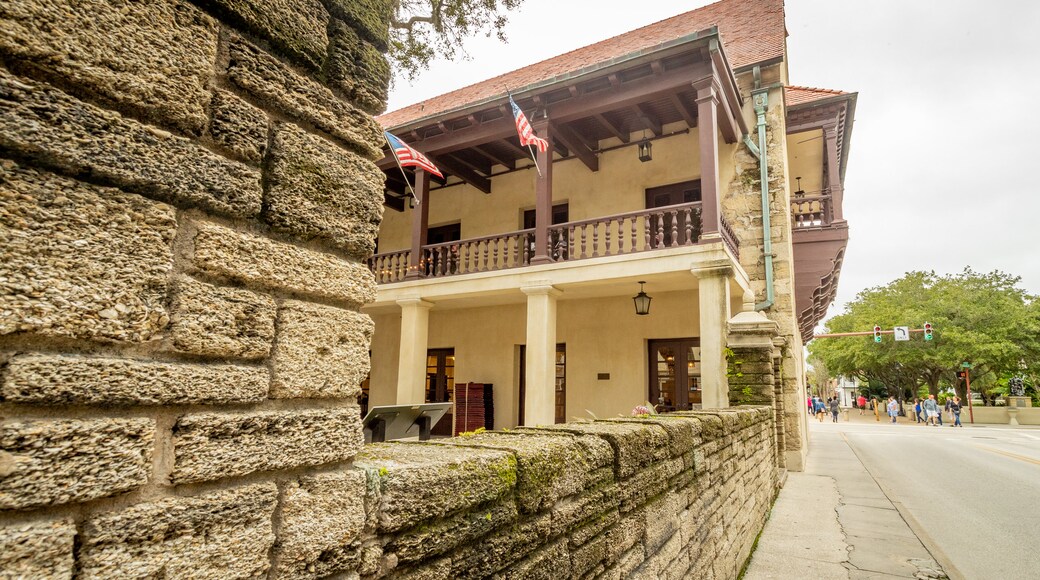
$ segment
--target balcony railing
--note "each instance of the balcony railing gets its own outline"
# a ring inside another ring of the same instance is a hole
[[[791,199],[792,227],[797,230],[821,227],[829,225],[833,219],[832,197],[829,190],[799,194],[795,193]]]
[[[547,239],[547,255],[552,262],[563,262],[696,245],[699,241],[701,230],[700,201],[559,224],[550,227]],[[495,235],[423,246],[419,264],[412,267],[420,278],[435,278],[480,272],[495,271],[527,266],[536,253],[534,228]],[[409,272],[410,250],[373,255],[367,263],[375,274],[377,283],[403,282]],[[729,248],[736,254],[736,239],[728,225],[723,220],[722,237]]]

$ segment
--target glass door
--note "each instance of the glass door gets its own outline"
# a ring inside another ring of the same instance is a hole
[[[692,404],[701,404],[700,363],[700,355],[699,338],[650,340],[648,365],[650,374],[649,381],[649,402],[654,405],[658,412],[664,412],[690,409]]]

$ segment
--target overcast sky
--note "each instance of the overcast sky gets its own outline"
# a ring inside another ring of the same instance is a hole
[[[868,1],[786,0],[790,83],[859,92],[845,187],[845,213],[851,232],[837,297],[828,315],[837,314],[861,289],[886,284],[912,269],[954,273],[968,266],[982,272],[997,269],[1022,277],[1022,288],[1040,295],[1040,188],[1031,172],[1040,166],[1040,77],[1037,73],[1036,29],[1040,28],[1040,2],[1029,0],[872,0]],[[705,1],[651,0],[526,0],[508,24],[509,45],[477,37],[466,46],[474,59],[467,62],[438,62],[413,83],[398,81],[390,94],[390,111],[710,3]]]

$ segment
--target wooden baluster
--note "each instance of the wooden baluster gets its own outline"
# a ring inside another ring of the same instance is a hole
[[[574,226],[569,226],[568,231],[567,258],[569,261],[572,256],[573,251],[575,242]]]
[[[592,229],[592,258],[598,257],[598,240],[599,234],[598,229],[599,223],[594,221],[591,225]]]
[[[630,218],[631,224],[631,251],[633,252],[638,250],[637,245],[637,224],[638,218],[634,216]]]
[[[692,245],[696,242],[692,239],[693,235],[692,208],[687,208],[683,210],[685,222],[685,245]]]
[[[659,248],[664,247],[664,231],[665,229],[663,217],[664,217],[664,212],[660,212],[656,214],[657,219],[655,237],[655,248]]]
[[[495,270],[499,269],[498,258],[499,243],[499,239],[496,238],[489,241],[489,245],[491,245],[491,251],[492,255],[491,264],[491,269]]]
[[[380,281],[385,282],[394,281],[396,277],[397,254],[392,254],[385,259],[381,265],[382,267],[380,271]]]
[[[645,244],[643,249],[647,250],[651,249],[651,219],[652,219],[650,215],[643,215],[644,232],[645,236],[644,243]]]
[[[671,247],[676,247],[680,245],[678,239],[678,211],[674,210],[670,212],[671,218]]]
[[[487,241],[483,240],[479,242],[479,248],[480,256],[479,260],[482,260],[482,266],[481,271],[488,271],[488,254]]]
[[[580,259],[584,259],[588,257],[586,252],[587,246],[586,232],[587,224],[583,224],[581,227],[581,250]]]
[[[617,252],[619,255],[624,253],[624,241],[625,237],[624,226],[624,222],[622,218],[616,218],[615,223],[617,228],[618,240],[618,250]]]

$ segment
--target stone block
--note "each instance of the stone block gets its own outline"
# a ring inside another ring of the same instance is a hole
[[[320,238],[353,256],[364,259],[373,253],[382,213],[384,175],[371,161],[338,147],[319,137],[306,133],[294,125],[286,123],[276,123],[268,175],[263,219],[278,229],[289,232],[300,239]]]
[[[357,567],[357,553],[366,518],[365,508],[366,476],[360,469],[339,472],[304,477],[285,485],[281,507],[281,522],[276,559],[276,577],[324,577],[337,572],[351,571]]]
[[[4,526],[0,526],[0,579],[6,580],[23,579],[67,579],[73,577],[73,545],[76,532],[73,520],[54,520]]]
[[[644,424],[648,423],[656,425],[662,428],[667,432],[670,444],[670,453],[673,457],[683,455],[692,450],[700,435],[700,422],[692,418],[665,414],[652,416],[648,418],[637,418],[633,417],[612,419],[610,421],[626,423]]]
[[[84,501],[113,495],[134,489],[146,483],[150,473],[155,423],[153,419],[108,419],[10,422],[0,425],[0,450],[13,459],[13,469],[0,477],[0,509],[20,509]]]
[[[370,115],[334,95],[328,88],[300,74],[253,45],[238,37],[233,37],[228,47],[230,59],[226,77],[233,85],[246,92],[265,106],[295,120],[305,122],[353,147],[361,154],[372,159],[381,158],[383,141],[382,129]]]
[[[379,114],[385,111],[388,95],[388,88],[391,78],[391,71],[389,63],[384,55],[376,46],[365,40],[351,27],[335,19],[330,27],[330,42],[328,59],[326,63],[326,77],[330,85],[343,93],[362,109],[372,114]]]
[[[370,369],[369,347],[375,325],[368,315],[349,310],[299,301],[285,301],[279,312],[278,324],[279,332],[273,359],[274,378],[271,387],[271,398],[341,398],[357,396],[360,392],[360,386]]]
[[[572,576],[580,578],[589,571],[601,566],[606,562],[607,556],[607,540],[606,536],[599,536],[582,546],[570,550],[571,562],[570,560]]]
[[[374,502],[374,519],[381,532],[391,532],[404,529],[434,518],[438,518],[496,500],[514,492],[517,476],[516,460],[511,453],[493,450],[444,446],[440,445],[399,443],[366,445],[354,460],[354,465],[367,471],[376,495]]]
[[[171,336],[174,348],[182,352],[226,358],[258,359],[269,357],[274,339],[277,308],[274,300],[268,296],[241,289],[215,286],[197,281],[187,277],[181,277],[175,282],[173,299],[171,307]]]
[[[627,512],[641,505],[651,498],[663,492],[676,483],[675,479],[684,469],[684,458],[673,458],[663,461],[657,462],[640,470],[628,478],[620,482],[620,496],[622,512]]]
[[[346,21],[364,38],[375,45],[380,50],[385,52],[388,48],[390,22],[393,14],[394,4],[393,0],[327,0],[327,5],[333,15]]]
[[[680,515],[686,507],[686,499],[675,492],[669,492],[661,495],[648,504],[643,512],[646,519],[645,546],[648,553],[657,553],[669,539],[678,535],[680,528]]]
[[[556,536],[569,534],[588,523],[593,523],[602,517],[618,510],[619,504],[619,491],[616,484],[612,483],[602,485],[558,504],[550,512],[552,517],[551,536]]]
[[[199,134],[206,122],[206,108],[217,49],[218,26],[214,20],[186,2],[177,0],[138,2],[123,0],[41,0],[29,2],[5,2],[0,8],[0,51],[11,65],[75,89],[77,93],[90,93],[136,116],[195,135]]]
[[[215,90],[211,103],[212,117],[209,129],[209,133],[214,142],[251,163],[260,164],[268,148],[268,118],[264,112],[231,93],[223,90]]]
[[[23,332],[75,338],[138,341],[149,340],[169,322],[164,303],[169,272],[172,267],[172,243],[176,230],[175,213],[172,207],[113,189],[93,186],[0,160],[0,237],[4,259],[0,261],[0,334]]]
[[[400,562],[423,561],[440,554],[448,553],[455,548],[480,540],[494,530],[516,521],[518,517],[517,505],[512,498],[507,496],[503,499],[450,515],[442,519],[416,526],[396,536],[386,548],[387,552],[392,552]]]
[[[99,181],[184,207],[198,207],[211,212],[237,217],[250,217],[259,214],[262,196],[259,170],[217,155],[189,140],[83,102],[44,84],[16,77],[0,67],[0,146],[33,161],[68,174],[90,176],[92,181]]]
[[[319,0],[200,0],[223,19],[269,41],[276,52],[315,68],[319,68],[325,60],[328,41],[326,33],[329,20],[329,14]]]
[[[568,553],[566,540],[561,540],[539,549],[529,556],[493,576],[493,580],[553,580],[572,577],[571,561],[570,554]]]
[[[192,259],[195,267],[208,274],[253,287],[324,299],[355,306],[374,301],[376,294],[375,278],[365,264],[344,259],[292,245],[202,222],[194,222],[196,226]]]
[[[394,570],[393,577],[394,580],[455,580],[455,576],[452,573],[452,567],[450,558],[445,557],[431,562],[424,562],[411,567],[404,567]]]
[[[489,432],[470,437],[458,437],[447,441],[452,445],[475,446],[509,451],[516,455],[518,475],[516,494],[522,512],[529,513],[550,509],[562,499],[580,492],[612,478],[613,453],[608,443],[600,438],[565,434],[553,434],[539,435],[532,432],[519,432],[501,433]]]
[[[646,521],[642,513],[637,512],[624,517],[606,532],[607,542],[607,562],[613,563],[623,559],[628,551],[634,548],[642,555],[644,551],[642,543],[646,527]]]
[[[540,515],[521,521],[510,526],[506,526],[486,536],[480,541],[458,549],[452,553],[452,577],[459,580],[487,578],[510,564],[523,558],[548,542],[550,526],[550,515]],[[564,574],[556,577],[568,577]]]
[[[598,436],[609,442],[615,453],[615,471],[619,479],[630,476],[642,467],[669,456],[669,438],[666,431],[661,427],[653,424],[629,424],[606,421],[576,422],[532,429],[533,432],[552,431],[562,431],[571,433]]]
[[[180,418],[174,426],[175,467],[171,478],[175,483],[196,482],[244,475],[250,473],[317,465],[350,459],[364,444],[359,409],[356,405],[332,408],[219,414],[215,413],[188,414]]]
[[[198,404],[259,402],[266,398],[269,382],[269,373],[266,368],[225,365],[183,364],[100,357],[31,354],[16,356],[10,360],[0,388],[0,397],[3,401],[57,405],[72,404],[127,405],[132,404]]]
[[[252,578],[264,576],[269,567],[269,550],[275,539],[272,524],[278,493],[274,483],[264,483],[192,497],[167,498],[153,503],[139,504],[121,511],[92,515],[85,521],[78,563],[78,578],[190,578],[207,579]]]

